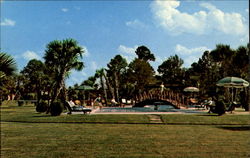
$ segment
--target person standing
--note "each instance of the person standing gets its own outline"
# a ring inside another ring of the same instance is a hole
[[[95,100],[94,102],[96,102],[99,107],[99,109],[102,109],[102,99],[100,94]]]

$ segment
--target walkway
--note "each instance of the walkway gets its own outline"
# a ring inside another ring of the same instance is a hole
[[[160,115],[154,115],[150,114],[152,115],[146,115],[149,117],[150,123],[164,123]]]

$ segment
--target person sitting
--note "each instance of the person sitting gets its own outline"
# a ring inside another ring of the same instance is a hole
[[[209,109],[208,113],[214,112],[215,108],[215,101],[211,99],[213,98],[210,97],[207,103],[208,107],[209,105]]]
[[[111,100],[111,106],[116,106],[118,104],[113,97]]]
[[[81,111],[85,114],[89,112],[89,113],[93,110],[84,107],[84,106],[79,105],[75,104],[73,100],[69,100],[71,101],[67,101],[66,107],[67,107],[69,111],[68,114],[72,114],[72,111],[78,111],[76,112]]]
[[[71,98],[70,101],[66,101],[69,103],[67,104],[68,103],[65,104],[68,110],[69,110],[68,114],[72,114],[72,109],[75,105],[75,104]]]

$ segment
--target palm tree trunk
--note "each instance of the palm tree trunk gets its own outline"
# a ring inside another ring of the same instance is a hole
[[[65,73],[64,72],[58,77],[58,81],[57,79],[54,89],[54,92],[53,92],[51,100],[47,113],[49,113],[51,109],[51,105],[58,97],[63,87],[64,83],[65,76],[64,78],[65,74],[64,76]]]
[[[119,83],[117,74],[115,71],[114,75],[115,81],[115,87],[114,85],[115,89],[115,96],[117,101],[120,101],[119,94]]]
[[[106,81],[107,86],[111,94],[112,98],[115,98],[114,91],[114,90],[111,85],[109,81],[109,79],[106,75],[105,72],[103,75]]]
[[[103,90],[105,103],[107,107],[107,94],[104,84],[103,75],[101,75],[100,78],[101,83]]]

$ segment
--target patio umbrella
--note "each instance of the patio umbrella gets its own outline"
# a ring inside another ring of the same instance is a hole
[[[195,87],[186,87],[186,89],[185,87],[183,91],[185,92],[189,92],[193,95],[191,96],[194,97],[194,92],[199,92],[199,89]]]
[[[86,85],[81,85],[83,86],[80,86],[76,89],[78,90],[82,90],[86,91],[90,90],[94,90],[94,88],[90,86]]]
[[[186,89],[185,87],[183,91],[186,92],[199,92],[199,89],[195,87],[186,87]]]
[[[241,78],[237,77],[226,77],[220,80],[216,83],[217,86],[221,86],[229,88],[240,88],[247,87],[249,86],[249,82],[248,82],[245,80]],[[232,92],[232,103],[234,99],[233,98],[233,89]]]
[[[83,98],[84,96],[83,101],[84,103],[83,104],[85,105],[85,91],[95,90],[94,89],[94,88],[90,86],[86,85],[81,85],[83,86],[79,86],[79,87],[75,89],[79,90],[83,90]]]
[[[249,86],[249,82],[248,82],[245,80],[241,78],[237,77],[226,77],[222,79],[217,82],[216,85],[219,86],[234,88],[240,88],[247,87]]]

